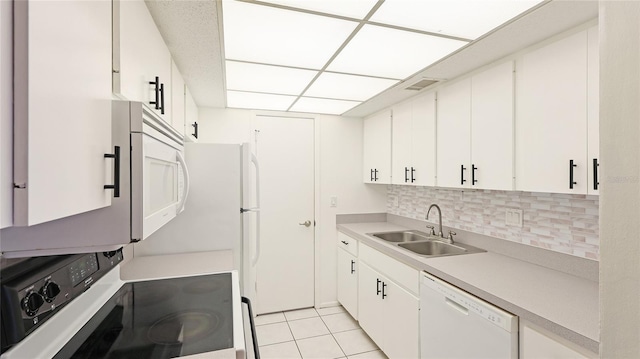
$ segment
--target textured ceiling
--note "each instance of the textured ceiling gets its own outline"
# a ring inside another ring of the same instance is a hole
[[[417,91],[408,91],[404,89],[423,78],[452,79],[564,31],[598,17],[598,2],[594,0],[588,1],[579,1],[557,0],[544,3],[526,14],[479,39],[440,61],[417,73],[407,80],[365,102],[344,114],[346,116],[363,117],[376,112],[390,105],[416,95]],[[147,0],[146,3],[196,102],[201,107],[226,107],[222,49],[223,45],[220,32],[218,8],[215,0]]]
[[[224,76],[222,64],[223,59],[216,0],[146,0],[146,4],[160,31],[195,101],[199,107],[225,107]]]

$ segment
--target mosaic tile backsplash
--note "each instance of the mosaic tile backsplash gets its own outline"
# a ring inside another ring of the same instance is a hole
[[[508,191],[445,189],[441,188],[388,185],[387,212],[393,214],[411,218],[424,220],[429,206],[433,203],[438,204],[442,211],[443,225],[498,238],[512,241],[595,260],[599,260],[599,211],[598,196]],[[506,208],[523,209],[523,227],[506,225]],[[398,206],[394,206],[397,197]]]

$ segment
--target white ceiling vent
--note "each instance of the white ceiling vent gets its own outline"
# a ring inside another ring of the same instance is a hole
[[[426,78],[421,80],[406,88],[405,87],[406,90],[419,91],[440,81],[441,80],[431,79],[426,79]]]

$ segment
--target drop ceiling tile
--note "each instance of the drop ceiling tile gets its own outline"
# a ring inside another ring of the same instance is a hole
[[[486,0],[481,1],[475,0],[386,0],[373,15],[370,21],[388,24],[471,39],[475,39],[488,32],[541,2],[541,0],[496,1]]]
[[[305,93],[305,96],[329,98],[352,100],[364,101],[398,83],[398,80],[376,78],[354,75],[340,74],[324,72],[318,78]]]
[[[341,72],[383,77],[404,79],[467,44],[467,42],[449,39],[372,25],[365,25],[346,46],[328,67],[329,71]]]
[[[247,92],[231,91],[227,91],[227,107],[232,108],[258,109],[269,110],[286,111],[296,98],[296,96],[278,95]]]
[[[357,26],[356,22],[343,20],[322,16],[275,8],[267,6],[228,0],[223,2],[224,46],[226,59],[316,69],[321,69]]]
[[[291,111],[298,112],[328,114],[339,115],[360,104],[362,102],[341,100],[325,99],[305,97],[302,97],[292,106]]]
[[[303,1],[297,0],[262,0],[265,2],[277,4],[292,7],[324,13],[360,19],[363,19],[369,12],[377,2],[377,0],[307,0]]]
[[[317,71],[306,70],[289,68],[276,66],[255,64],[231,61],[226,61],[226,85],[228,90],[233,90],[257,92],[292,95],[299,95],[316,75]]]

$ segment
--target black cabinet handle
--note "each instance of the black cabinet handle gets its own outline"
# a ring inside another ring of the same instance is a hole
[[[254,319],[250,300],[246,297],[242,296],[244,297],[241,297],[241,301],[246,304],[247,304],[250,324],[251,328],[252,340],[255,358],[256,359],[260,359],[259,350]]]
[[[160,109],[160,85],[159,78],[160,77],[156,76],[154,81],[150,81],[149,83],[150,85],[154,85],[155,97],[155,101],[150,101],[150,105],[155,105],[156,110]]]
[[[465,165],[461,165],[461,185],[465,185],[463,184],[467,181],[464,178],[464,171],[467,169],[463,166]]]
[[[387,285],[385,285],[387,284],[383,282],[382,285],[382,299],[383,299],[388,295],[385,293],[385,289]]]
[[[164,83],[160,84],[160,110],[162,115],[166,114],[165,113],[164,98]]]
[[[340,242],[346,245],[350,244],[348,243],[350,242],[342,241]]]
[[[599,164],[597,159],[595,157],[593,160],[593,188],[594,190],[598,190],[599,183],[598,178],[598,170]]]
[[[407,167],[405,167],[405,180],[404,180],[406,184],[409,180],[408,176],[409,172],[409,168]]]
[[[351,260],[351,274],[355,273],[355,267],[354,269],[355,261],[353,260]]]
[[[574,160],[570,160],[569,163],[569,188],[572,189],[575,184],[577,184],[578,183],[574,181],[574,168],[578,166],[575,163],[574,165]]]
[[[114,146],[114,154],[104,154],[104,158],[114,158],[114,185],[104,185],[104,189],[114,189],[114,198],[120,197],[120,146]]]
[[[192,134],[197,140],[198,136],[198,123],[196,122],[195,121],[192,125],[193,128],[194,126],[194,133]]]
[[[475,178],[475,172],[477,168],[476,168],[474,164],[472,164],[472,186],[476,184],[475,183],[478,181]]]
[[[380,287],[380,283],[382,283],[382,281],[378,279],[376,279],[377,281],[377,291],[376,295],[379,295],[381,292]]]
[[[415,181],[414,172],[415,174],[415,168],[413,167],[411,167],[411,183],[414,183]]]
[[[373,173],[373,169],[371,169],[370,172],[370,179],[372,183],[374,180]]]
[[[376,181],[377,183],[378,179],[378,170],[376,169],[374,169],[374,181]]]

